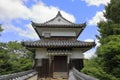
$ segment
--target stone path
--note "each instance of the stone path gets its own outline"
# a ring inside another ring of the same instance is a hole
[[[37,80],[37,75],[34,76],[26,80]]]
[[[68,80],[68,79],[56,78],[58,79],[48,78],[42,78],[38,80]],[[34,76],[26,80],[37,80],[37,75]]]

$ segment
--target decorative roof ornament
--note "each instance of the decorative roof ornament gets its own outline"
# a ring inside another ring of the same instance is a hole
[[[62,16],[60,11],[59,10],[56,16]]]

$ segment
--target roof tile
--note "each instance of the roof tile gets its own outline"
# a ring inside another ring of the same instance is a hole
[[[27,47],[94,47],[96,45],[95,42],[87,42],[75,40],[40,40],[36,41],[33,41],[35,42],[29,41],[23,42],[23,45]]]

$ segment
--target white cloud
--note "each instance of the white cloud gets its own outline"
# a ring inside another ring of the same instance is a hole
[[[33,21],[40,22],[44,22],[49,20],[56,16],[56,15],[59,10],[59,8],[53,6],[49,6],[49,7],[42,3],[38,3],[40,4],[37,4],[33,6],[32,5],[31,12],[31,17]],[[63,16],[67,19],[73,22],[75,22],[75,20],[74,16],[65,12],[61,10],[59,11],[61,11]]]
[[[95,56],[94,52],[95,54],[95,49],[90,49],[92,50],[88,50],[88,51],[84,53],[84,57],[87,59],[91,58],[94,54]],[[83,41],[87,42],[94,42],[94,40],[92,39],[87,39]]]
[[[50,19],[54,17],[55,17],[55,16],[57,13],[59,9],[59,8],[52,6],[46,6],[44,3],[40,2],[39,3],[34,5],[30,8],[26,7],[24,4],[24,2],[28,1],[26,0],[0,0],[0,12],[1,10],[0,15],[0,21],[4,21],[8,20],[6,21],[10,20],[11,22],[11,20],[20,18],[21,19],[29,19],[29,18],[36,21],[42,22]],[[65,13],[67,12],[61,10],[61,11],[63,14],[64,15],[68,18],[67,19],[73,22],[75,21],[75,20],[74,16],[68,13]],[[7,5],[9,6],[6,6]]]
[[[26,25],[26,29],[24,29],[24,30],[19,27],[13,26],[15,25],[8,24],[7,25],[3,25],[4,31],[5,32],[12,32],[21,36],[26,37],[32,39],[38,39],[38,37],[34,30],[30,24]]]
[[[36,4],[32,5],[29,9],[27,6],[26,7],[24,3],[28,1],[29,0],[0,0],[0,23],[3,23],[3,27],[5,27],[5,25],[7,25],[10,27],[4,28],[6,30],[7,28],[7,31],[11,31],[13,28],[13,31],[19,34],[19,36],[23,36],[31,39],[36,38],[38,37],[33,35],[36,34],[32,29],[31,30],[30,24],[28,24],[24,25],[26,29],[24,31],[22,28],[18,27],[17,28],[15,24],[14,26],[11,22],[13,20],[21,19],[25,20],[29,20],[29,19],[33,21],[41,23],[42,22],[44,22],[51,19],[51,18],[55,17],[59,9],[61,11],[63,16],[67,19],[73,22],[75,22],[75,20],[74,16],[64,11],[63,11],[56,7],[52,6],[46,6],[44,3],[40,2]],[[37,0],[33,0],[35,1]]]
[[[88,51],[84,53],[84,57],[85,59],[89,59],[94,56],[95,56],[95,53],[96,49],[90,49],[92,50],[88,50]]]
[[[10,21],[14,19],[20,18],[25,19],[29,19],[27,18],[31,15],[29,15],[30,11],[27,7],[23,5],[23,1],[17,0],[0,0],[0,21],[4,21],[2,22],[7,21],[5,22]]]
[[[87,51],[87,52],[84,53],[84,57],[87,59],[91,58],[92,57],[96,57],[95,51],[96,53],[96,48],[100,46],[99,40],[87,39],[83,41],[90,42],[94,42],[95,40],[96,46],[96,47],[92,49]]]
[[[106,21],[106,19],[103,14],[104,11],[105,13],[105,10],[101,11],[98,11],[94,17],[90,20],[89,20],[88,24],[91,25],[97,25],[98,22],[102,21]],[[111,0],[81,0],[84,1],[89,5],[87,6],[94,6],[92,5],[96,6],[100,6],[102,3],[102,5],[106,5],[111,2],[109,1]]]
[[[96,47],[99,47],[101,44],[100,45],[99,40],[96,40]]]
[[[96,43],[96,47],[100,46],[99,40],[87,39],[83,41],[88,42],[95,42]]]
[[[98,22],[102,21],[106,21],[106,19],[103,14],[104,11],[98,11],[94,17],[90,20],[89,20],[88,24],[91,25],[97,25]]]
[[[87,39],[83,41],[87,42],[94,42],[94,40],[92,39]]]
[[[106,5],[111,2],[110,1],[110,0],[81,0],[84,1],[89,5],[87,6],[94,6],[92,5],[98,6],[102,5],[100,4]]]

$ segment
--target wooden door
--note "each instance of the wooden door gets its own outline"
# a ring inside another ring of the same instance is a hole
[[[53,77],[56,78],[67,78],[67,69],[68,71],[67,66],[67,56],[54,56],[53,65]]]

